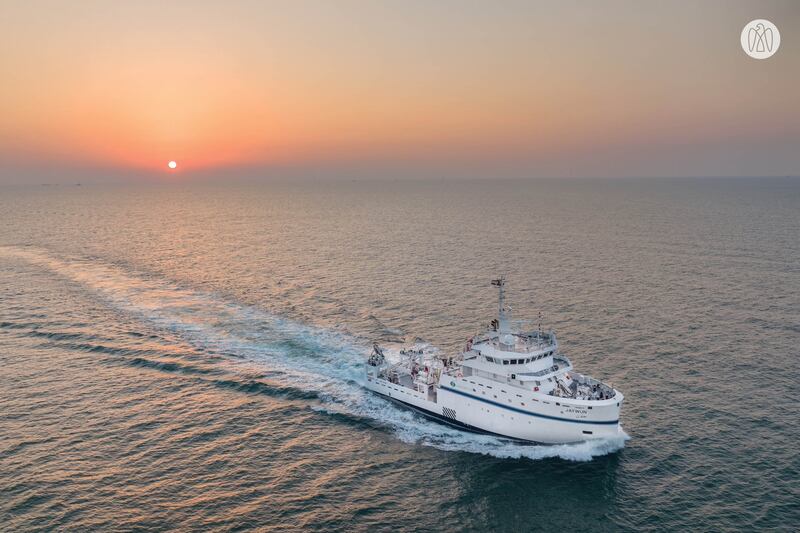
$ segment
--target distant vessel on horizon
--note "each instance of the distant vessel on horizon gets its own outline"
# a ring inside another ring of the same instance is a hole
[[[366,364],[366,388],[434,419],[467,430],[519,440],[547,444],[573,443],[594,439],[624,436],[619,419],[624,396],[611,386],[575,371],[569,359],[559,352],[555,333],[538,330],[529,332],[514,331],[510,325],[509,309],[505,305],[505,279],[501,277],[491,282],[499,291],[498,319],[493,320],[488,330],[469,339],[464,350],[455,357],[436,355],[423,349],[401,349],[399,363],[389,362],[383,349],[375,344]]]

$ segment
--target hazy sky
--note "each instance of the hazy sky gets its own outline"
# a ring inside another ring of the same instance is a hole
[[[0,0],[0,182],[20,182],[210,177],[271,176],[443,177],[456,176],[675,176],[800,175],[800,2],[664,1],[374,1],[72,1]],[[756,17],[776,23],[783,39],[777,55],[761,61],[747,57],[738,43],[743,26]],[[171,158],[179,161],[178,173],[170,173],[165,165]]]

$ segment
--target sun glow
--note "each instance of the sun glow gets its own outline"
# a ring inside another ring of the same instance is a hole
[[[168,162],[168,167],[171,169],[175,169],[177,168],[177,164],[176,161],[173,160]]]

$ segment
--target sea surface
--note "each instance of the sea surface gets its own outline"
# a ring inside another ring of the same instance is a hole
[[[472,181],[347,181],[307,183],[38,186],[0,186],[0,531],[260,530],[265,531],[491,531],[798,530],[800,521],[800,179],[719,179]],[[621,420],[628,439],[559,446],[524,445],[447,428],[381,400],[360,388],[361,365],[374,340],[391,347],[411,341],[454,352],[494,317],[497,295],[489,280],[505,273],[513,315],[552,327],[578,370],[613,383],[627,396]]]

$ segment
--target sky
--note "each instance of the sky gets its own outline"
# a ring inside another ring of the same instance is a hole
[[[66,181],[172,180],[295,177],[355,177],[359,178],[755,176],[800,175],[800,1],[558,1],[382,0],[190,1],[0,0],[0,183],[30,183]],[[770,59],[755,60],[744,54],[739,41],[743,26],[756,17],[770,20],[781,30],[781,49]],[[166,166],[171,159],[179,164],[174,172]]]

